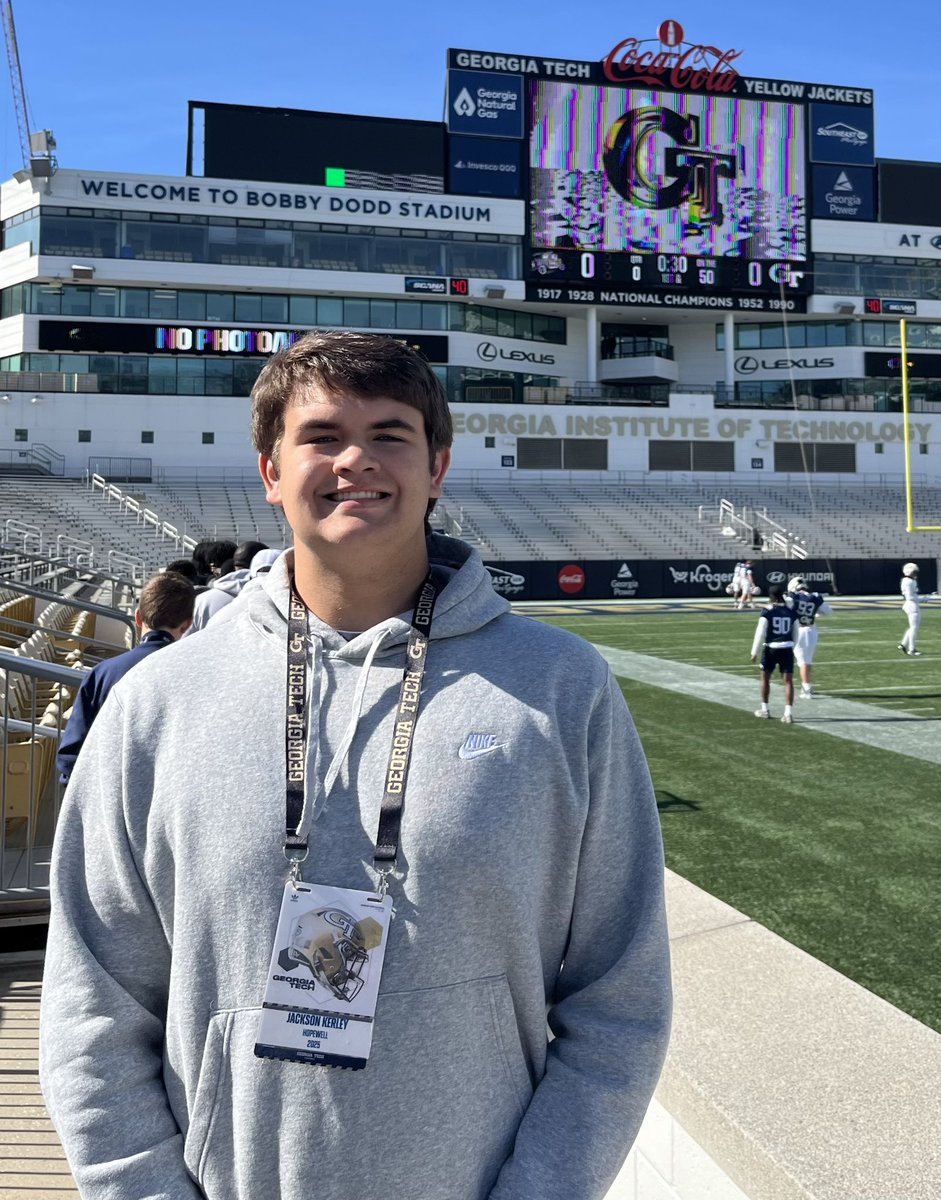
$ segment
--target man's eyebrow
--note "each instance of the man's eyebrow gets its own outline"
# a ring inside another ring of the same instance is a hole
[[[342,422],[333,421],[325,419],[309,418],[301,423],[298,427],[298,432],[325,431],[336,431],[342,427]],[[373,422],[367,427],[371,430],[402,429],[413,433],[417,432],[417,426],[401,418],[389,418],[389,419]]]
[[[389,418],[391,419],[371,423],[370,428],[375,430],[392,429],[403,429],[412,432],[416,432],[417,430],[414,424],[401,418]]]

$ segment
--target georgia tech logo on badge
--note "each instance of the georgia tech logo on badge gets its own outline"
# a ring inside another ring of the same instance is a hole
[[[734,179],[742,166],[743,146],[705,147],[700,145],[701,132],[699,116],[678,113],[662,106],[645,106],[625,112],[608,131],[605,144],[604,169],[610,183],[620,195],[635,206],[651,209],[668,209],[689,201],[691,217],[696,224],[705,226],[722,225],[724,210],[718,198],[720,178]],[[675,143],[659,150],[664,136]]]
[[[368,917],[358,921],[348,913],[338,908],[324,908],[300,915],[294,923],[290,944],[280,951],[277,964],[286,972],[304,965],[310,970],[311,978],[288,976],[274,976],[275,980],[288,983],[292,989],[316,993],[318,985],[324,988],[336,999],[349,1002],[355,998],[365,983],[368,975],[369,952],[382,942],[382,928],[374,918]]]

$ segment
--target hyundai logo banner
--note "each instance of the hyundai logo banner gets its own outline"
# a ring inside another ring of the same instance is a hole
[[[523,79],[515,75],[459,70],[449,70],[448,77],[447,121],[449,132],[501,138],[523,138]]]
[[[870,166],[874,165],[874,109],[855,106],[820,104],[811,104],[810,135],[811,161],[819,163],[829,163]]]

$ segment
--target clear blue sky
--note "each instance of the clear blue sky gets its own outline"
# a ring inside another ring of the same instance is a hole
[[[184,173],[188,99],[441,120],[448,46],[598,61],[625,36],[653,37],[660,21],[671,17],[683,23],[688,40],[744,50],[736,66],[744,75],[871,87],[876,97],[876,155],[941,161],[941,4],[936,0],[784,0],[725,0],[716,6],[666,0],[655,6],[610,0],[449,0],[390,3],[386,0],[186,0],[13,0],[19,44],[33,127],[54,129],[61,167],[159,174]],[[3,179],[21,165],[8,73],[0,59],[0,147]]]

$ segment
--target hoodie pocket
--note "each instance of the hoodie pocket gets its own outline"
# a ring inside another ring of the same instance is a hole
[[[190,1109],[190,1122],[184,1141],[184,1160],[189,1170],[199,1181],[202,1177],[203,1160],[219,1092],[223,1086],[228,1058],[227,1048],[234,1019],[237,1014],[231,1011],[213,1013],[208,1026],[196,1091]]]
[[[379,1200],[408,1195],[411,1200],[484,1200],[509,1154],[532,1091],[507,980],[502,974],[438,987],[380,994],[372,1052],[365,1070],[353,1071],[259,1059],[253,1054],[260,1009],[215,1014],[210,1023],[185,1151],[186,1162],[210,1200],[270,1200],[309,1193],[311,1179],[331,1179],[330,1200]]]

